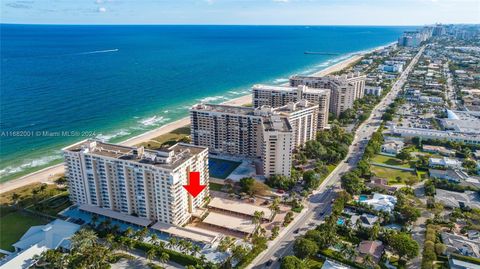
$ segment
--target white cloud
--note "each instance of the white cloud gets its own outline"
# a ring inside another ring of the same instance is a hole
[[[103,13],[104,13],[108,10],[104,7],[99,7],[98,10],[98,12]]]
[[[271,0],[274,2],[284,3],[288,3],[290,1],[288,0]]]

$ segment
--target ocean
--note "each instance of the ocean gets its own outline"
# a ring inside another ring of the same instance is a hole
[[[0,31],[0,181],[4,182],[62,161],[60,148],[91,136],[111,142],[118,142],[187,116],[189,106],[199,102],[217,103],[247,94],[251,85],[258,83],[283,84],[291,74],[308,74],[318,71],[347,58],[354,53],[370,49],[393,42],[408,27],[342,26],[89,26],[55,25],[18,25],[0,24]],[[303,54],[307,51],[316,51],[334,54],[330,55]]]

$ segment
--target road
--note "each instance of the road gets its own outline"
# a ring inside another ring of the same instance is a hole
[[[363,151],[369,139],[381,124],[383,112],[388,105],[393,102],[405,83],[409,74],[426,47],[422,47],[399,77],[392,87],[391,91],[375,106],[369,118],[362,123],[357,130],[347,156],[325,180],[321,185],[309,198],[303,213],[296,218],[300,218],[293,224],[287,227],[285,232],[279,235],[276,240],[270,242],[267,250],[259,255],[247,268],[279,268],[281,257],[293,254],[292,249],[295,237],[303,234],[317,225],[322,221],[324,217],[330,213],[331,207],[331,200],[335,198],[336,190],[340,185],[340,179],[343,174],[353,168],[354,168],[363,155]],[[274,262],[269,266],[265,265],[270,260]]]

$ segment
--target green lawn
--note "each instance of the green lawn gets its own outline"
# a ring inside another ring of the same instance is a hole
[[[327,167],[328,173],[324,175],[321,179],[321,181],[322,183],[324,179],[330,175],[332,171],[336,168],[336,165],[327,165]]]
[[[404,184],[406,179],[411,178],[417,181],[418,181],[418,177],[417,176],[414,172],[404,171],[401,170],[388,168],[372,165],[371,167],[371,171],[374,172],[377,177],[384,178],[388,180],[388,184],[390,185],[397,184]],[[399,182],[396,177],[400,177],[401,179]]]
[[[307,258],[305,261],[305,265],[306,263],[307,268],[312,269],[321,269],[323,265],[323,260],[317,257],[313,257],[311,258]]]
[[[69,199],[68,193],[64,193],[54,198],[51,198],[43,201],[39,203],[37,203],[27,209],[29,209],[34,210],[55,217],[63,210],[72,205],[72,204]]]
[[[14,249],[11,245],[19,240],[24,233],[32,226],[38,225],[42,225],[48,223],[48,221],[32,215],[17,211],[17,212],[8,213],[0,218],[0,248],[9,251],[14,251]]]
[[[159,148],[163,146],[167,146],[172,145],[176,143],[180,140],[185,139],[190,135],[190,125],[173,130],[172,132],[171,132],[161,135],[150,140],[150,141],[139,144],[139,146],[143,146],[147,148],[155,149]]]
[[[371,162],[375,163],[379,163],[389,165],[402,167],[406,168],[410,168],[410,164],[409,166],[408,162],[404,163],[399,159],[397,158],[383,155],[377,154],[371,160]]]
[[[223,187],[223,185],[221,184],[210,182],[209,185],[209,189],[215,191],[221,191]]]

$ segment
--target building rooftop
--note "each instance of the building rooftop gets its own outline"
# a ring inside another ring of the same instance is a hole
[[[335,261],[332,261],[327,259],[324,263],[321,269],[350,269],[351,267],[341,264]]]
[[[442,232],[441,235],[442,241],[447,247],[447,252],[451,252],[467,256],[471,256],[473,257],[480,258],[480,240],[471,240],[464,236],[446,232]]]
[[[303,86],[296,87],[284,86],[271,85],[261,84],[256,84],[251,88],[256,89],[262,90],[277,91],[281,91],[288,92],[297,91],[303,87]]]
[[[214,104],[195,104],[190,110],[194,111],[217,112],[226,114],[241,115],[254,116],[255,108],[251,107],[235,106],[228,105]]]
[[[168,169],[174,169],[185,162],[187,160],[207,149],[206,147],[198,146],[190,144],[178,143],[164,150],[154,150],[146,149],[143,147],[130,147],[117,144],[112,144],[96,140],[85,140],[62,149],[65,151],[79,152],[122,160],[131,161],[151,165]]]
[[[114,211],[109,209],[84,204],[79,206],[79,209],[85,211],[96,214],[104,216],[110,218],[133,224],[140,226],[146,227],[152,223],[152,221],[144,218],[137,217],[122,213]]]
[[[268,117],[263,119],[263,124],[265,132],[266,131],[273,131],[288,132],[292,131],[292,128],[287,117],[285,116],[273,115],[275,116]]]
[[[210,225],[224,228],[230,230],[237,231],[248,234],[252,234],[255,230],[255,225],[253,224],[251,219],[245,218],[224,214],[214,212],[210,212],[207,216],[202,222]]]
[[[218,233],[212,232],[204,229],[200,229],[193,227],[181,227],[168,224],[160,222],[156,222],[151,228],[168,234],[174,236],[193,240],[194,241],[202,242],[210,244],[214,242],[218,236]]]
[[[393,196],[378,193],[374,193],[373,197],[370,199],[364,200],[360,202],[365,203],[372,206],[374,210],[386,212],[392,212],[394,208],[397,201],[397,198]]]
[[[255,211],[259,211],[264,212],[264,219],[268,219],[272,216],[272,211],[268,208],[254,205],[250,204],[240,201],[236,201],[222,198],[218,197],[213,197],[207,207],[218,209],[224,211],[228,211],[241,214],[243,215],[254,216]]]
[[[462,193],[460,192],[449,191],[440,189],[436,189],[435,200],[442,203],[446,206],[453,208],[457,208],[463,206],[468,206],[474,208],[480,209],[480,195],[473,191],[466,191]]]
[[[19,252],[8,255],[4,260],[0,261],[0,268],[28,268],[33,264],[35,255],[39,255],[46,250],[59,248],[70,249],[70,238],[80,229],[80,225],[57,219],[45,225],[33,226],[20,238],[20,240],[13,245]]]

